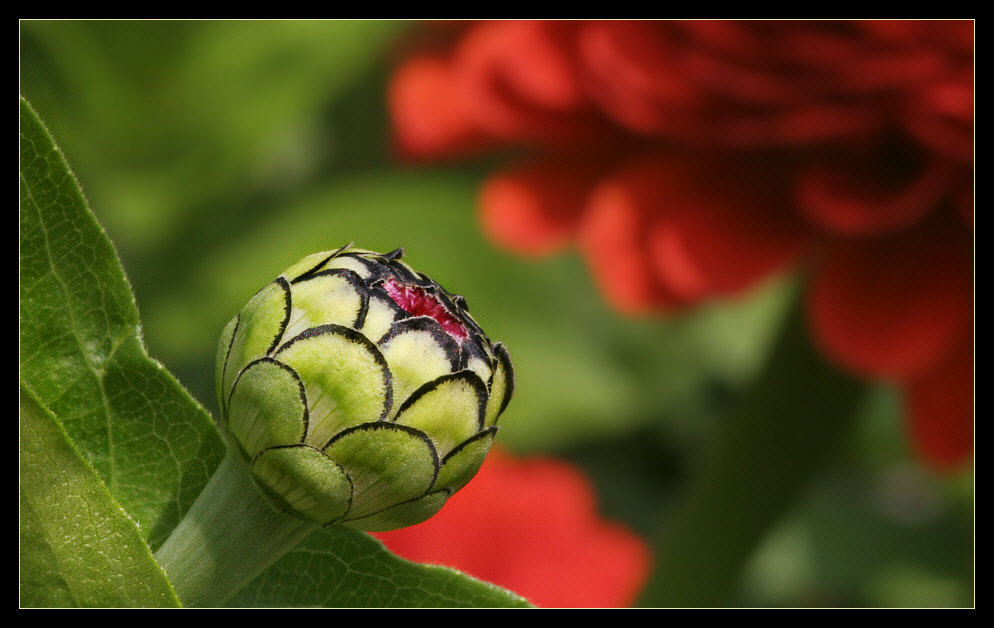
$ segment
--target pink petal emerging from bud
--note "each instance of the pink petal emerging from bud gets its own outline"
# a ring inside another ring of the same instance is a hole
[[[412,284],[404,284],[392,278],[387,278],[383,284],[385,290],[398,306],[413,316],[428,316],[436,320],[451,335],[459,339],[466,338],[468,334],[465,328],[451,312],[433,295],[428,293],[423,287]]]

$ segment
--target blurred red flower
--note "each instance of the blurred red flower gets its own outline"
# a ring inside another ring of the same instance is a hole
[[[629,314],[677,311],[709,299],[734,297],[781,271],[804,267],[811,275],[806,297],[807,320],[815,344],[838,366],[863,377],[896,382],[905,387],[913,444],[936,467],[949,468],[969,460],[973,449],[973,238],[974,30],[972,21],[489,21],[439,24],[440,38],[399,65],[390,87],[389,102],[398,154],[408,160],[460,158],[497,150],[519,153],[507,169],[489,176],[480,193],[480,215],[485,230],[496,243],[525,256],[542,256],[577,246],[607,301]]]
[[[597,513],[594,492],[586,476],[570,464],[551,458],[515,458],[496,449],[490,453],[476,477],[450,499],[439,513],[424,523],[399,530],[374,534],[395,554],[415,562],[445,565],[514,591],[541,607],[574,608],[628,607],[633,603],[649,575],[650,550],[638,536],[619,524],[604,520]]]

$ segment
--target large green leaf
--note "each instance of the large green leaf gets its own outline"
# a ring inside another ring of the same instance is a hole
[[[223,453],[223,445],[207,413],[160,364],[148,356],[142,345],[137,307],[112,245],[92,215],[72,174],[49,134],[25,100],[21,100],[20,315],[21,376],[55,416],[116,499],[137,521],[145,538],[154,546],[163,540],[198,493]]]
[[[21,565],[20,604],[31,607],[174,607],[180,604],[164,574],[141,537],[137,527],[107,490],[92,468],[77,452],[56,419],[42,407],[30,392],[21,387],[21,458],[20,481],[21,527],[20,557]]]
[[[233,606],[248,607],[320,606],[333,607],[530,607],[525,599],[493,585],[470,578],[454,570],[437,566],[418,565],[396,557],[383,548],[381,543],[367,535],[336,527],[327,527],[313,534],[240,592],[229,604]]]

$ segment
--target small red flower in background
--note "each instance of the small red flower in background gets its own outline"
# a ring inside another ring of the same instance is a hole
[[[549,458],[517,459],[494,449],[472,481],[451,498],[440,512],[424,523],[394,531],[374,534],[395,554],[415,562],[445,565],[516,592],[538,606],[563,608],[628,607],[634,602],[649,574],[651,552],[642,540],[626,528],[598,517],[591,484],[579,470],[564,462]]]
[[[708,299],[734,297],[777,273],[800,266],[811,273],[805,308],[813,341],[837,365],[863,377],[900,383],[906,391],[909,433],[922,456],[938,468],[951,468],[970,459],[973,445],[973,23],[969,21],[742,21],[496,21],[443,24],[444,40],[432,50],[412,56],[395,72],[389,96],[398,153],[407,160],[457,158],[499,150],[519,155],[508,168],[489,177],[480,193],[482,226],[496,243],[525,256],[549,255],[574,245],[583,255],[605,298],[622,313],[676,312]]]

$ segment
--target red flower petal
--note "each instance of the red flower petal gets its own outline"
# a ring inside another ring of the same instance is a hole
[[[588,480],[575,467],[550,458],[515,459],[493,450],[472,482],[452,497],[440,512],[425,523],[395,531],[375,534],[393,553],[417,562],[446,565],[517,592],[541,607],[625,607],[633,603],[648,575],[651,554],[644,542],[623,526],[603,520],[596,514],[594,493]]]
[[[774,185],[759,186],[759,175],[742,168],[732,171],[729,164],[700,165],[691,171],[681,165],[658,162],[656,176],[651,183],[656,188],[652,193],[660,207],[651,223],[650,248],[656,274],[683,299],[694,301],[717,296],[735,295],[795,262],[808,243],[808,229],[791,212],[782,193],[778,193]]]
[[[453,53],[454,69],[461,94],[479,126],[507,142],[549,143],[556,142],[571,144],[584,143],[603,136],[601,121],[588,106],[577,83],[568,44],[572,29],[572,22],[512,21],[490,21],[477,24],[463,38]]]
[[[578,37],[578,48],[585,67],[591,97],[621,125],[643,134],[660,135],[698,146],[747,148],[810,143],[856,135],[879,127],[882,111],[877,103],[837,97],[829,69],[838,67],[840,49],[850,58],[860,51],[860,42],[837,36],[829,29],[808,28],[805,23],[772,23],[632,22],[619,21],[585,23]],[[827,64],[826,59],[835,60],[835,67]],[[728,39],[715,45],[719,37]]]
[[[578,245],[585,257],[591,273],[605,297],[613,306],[623,313],[636,314],[673,308],[684,303],[674,291],[663,283],[654,271],[649,255],[648,234],[659,200],[656,194],[655,174],[652,168],[633,167],[622,171],[601,182],[592,193],[578,231]]]
[[[747,115],[734,116],[724,112],[717,113],[715,117],[700,124],[702,130],[698,132],[699,137],[711,144],[736,148],[757,148],[798,145],[804,146],[855,137],[871,132],[880,125],[880,115],[877,110],[862,103],[815,102],[799,105],[783,111],[769,111],[751,112]]]
[[[908,412],[908,426],[912,443],[922,458],[939,470],[954,470],[970,460],[973,454],[975,405],[974,390],[974,350],[972,334],[965,334],[968,341],[964,341],[952,359],[934,371],[911,382],[907,388]]]
[[[579,222],[582,210],[596,176],[596,168],[556,162],[524,166],[492,176],[485,182],[480,195],[480,215],[483,228],[496,243],[522,255],[536,257],[548,255],[563,249],[571,242]]]
[[[807,314],[815,342],[838,364],[865,376],[905,378],[925,372],[947,357],[967,324],[972,310],[972,264],[969,233],[949,215],[943,215],[900,237],[839,246],[816,275],[807,294]]]
[[[965,185],[958,190],[955,200],[955,208],[965,224],[973,230],[975,226],[974,219],[974,192],[972,188],[972,180],[969,185]]]
[[[572,53],[572,36],[575,23],[551,21],[516,21],[505,24],[497,36],[504,40],[501,73],[509,88],[525,100],[547,109],[566,111],[584,106],[586,102],[585,96],[577,81],[575,64]]]
[[[906,165],[896,165],[909,160],[909,148],[891,155],[877,154],[862,157],[851,152],[834,161],[809,168],[798,176],[796,192],[797,203],[803,214],[815,224],[840,235],[879,235],[903,229],[918,222],[934,209],[956,183],[957,171],[947,163],[936,159],[922,168]]]
[[[957,76],[930,84],[908,95],[904,119],[905,125],[911,134],[938,154],[971,166],[974,162],[974,96],[972,67],[968,67]]]
[[[405,158],[442,157],[467,154],[492,145],[467,110],[461,93],[456,89],[449,64],[439,57],[425,55],[410,59],[393,74],[389,87],[388,102],[394,133],[394,139],[398,153]]]
[[[663,129],[679,129],[684,115],[677,112],[692,109],[701,104],[701,94],[695,90],[688,77],[677,69],[673,56],[679,53],[669,43],[665,31],[651,22],[612,21],[601,22],[582,23],[577,39],[579,52],[586,71],[584,78],[588,92],[604,111],[622,125],[639,133],[653,133]]]

